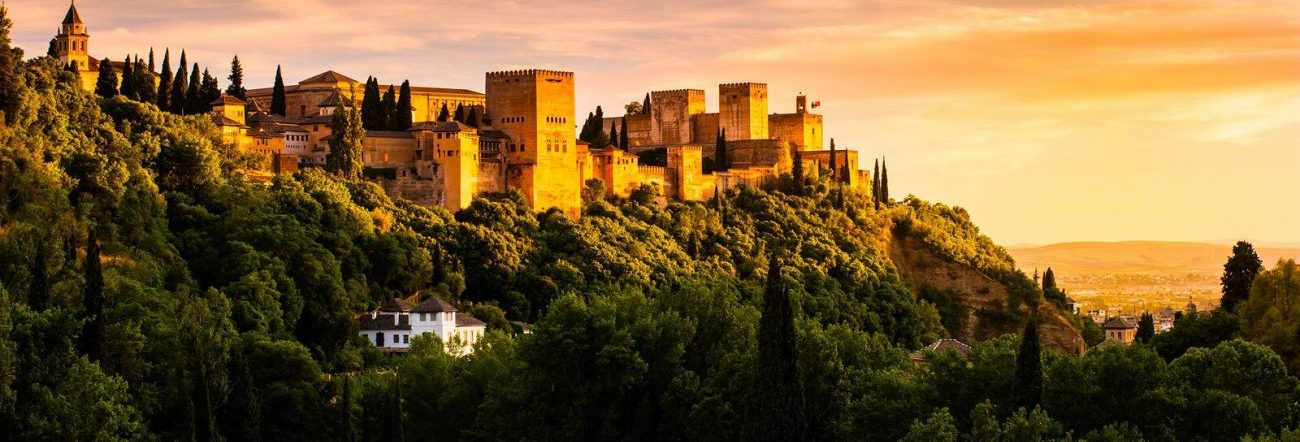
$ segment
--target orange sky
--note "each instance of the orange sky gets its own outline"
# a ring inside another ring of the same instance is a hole
[[[1300,1],[1153,1],[929,0],[788,2],[784,1],[659,0],[630,2],[450,0],[433,3],[321,0],[84,0],[77,5],[92,34],[91,53],[115,58],[156,47],[188,48],[191,58],[225,76],[231,54],[241,55],[250,86],[268,86],[277,63],[291,82],[333,67],[349,76],[481,90],[485,70],[541,66],[576,71],[578,106],[584,113],[599,104],[616,116],[622,105],[653,89],[704,88],[714,108],[718,82],[768,82],[775,112],[792,111],[794,94],[802,91],[823,102],[827,134],[871,157],[888,156],[894,197],[911,194],[968,208],[984,231],[1003,244],[1093,240],[1215,240],[1244,238],[1266,242],[1300,242]],[[59,0],[8,0],[16,43],[33,55],[43,52],[67,6]]]

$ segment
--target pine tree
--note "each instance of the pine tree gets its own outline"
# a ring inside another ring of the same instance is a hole
[[[171,112],[175,114],[183,114],[187,103],[185,95],[188,88],[187,80],[188,76],[186,54],[183,49],[179,62],[179,66],[176,73],[173,77],[169,101]]]
[[[100,61],[99,66],[99,76],[96,84],[95,93],[104,98],[112,98],[118,95],[118,76],[110,61],[106,59]]]
[[[327,169],[347,179],[357,179],[361,177],[363,168],[362,150],[366,132],[361,120],[361,116],[356,106],[350,105],[345,105],[334,113],[330,124],[331,134],[329,138],[329,150],[326,163]]]
[[[621,121],[621,127],[619,133],[620,136],[619,141],[619,146],[625,151],[630,151],[629,138],[627,124],[627,119],[623,118]]]
[[[158,85],[157,101],[156,102],[160,110],[168,112],[171,108],[170,101],[173,78],[173,74],[170,67],[170,55],[169,48],[165,50],[163,61],[161,65],[160,78]]]
[[[609,137],[611,145],[615,147],[622,147],[618,144],[619,140],[619,135],[617,125],[617,123],[612,121],[611,123]]]
[[[792,174],[793,195],[803,195],[804,185],[804,169],[801,151],[795,149],[793,157]]]
[[[836,148],[835,143],[832,137],[830,141],[829,158],[829,167],[832,179],[837,175],[838,171],[836,155]]]
[[[139,95],[136,89],[135,77],[133,71],[133,63],[128,55],[124,60],[121,76],[120,89],[118,93],[130,100],[139,100]],[[107,63],[107,59],[102,62]]]
[[[453,117],[454,121],[463,123],[466,117],[465,111],[463,105],[458,104]]]
[[[441,122],[445,122],[450,121],[451,116],[447,105],[445,102],[442,106],[440,111],[437,117],[437,121]]]
[[[342,415],[342,422],[343,442],[353,442],[355,429],[354,431],[352,408],[352,397],[350,383],[350,376],[344,375],[343,378],[341,407]]]
[[[776,440],[787,441],[804,440],[803,394],[797,366],[795,318],[788,292],[781,274],[780,257],[774,252],[770,259],[758,333],[757,383],[755,392],[758,399],[758,408],[754,421],[759,440]]]
[[[889,190],[889,184],[886,160],[882,159],[881,164],[881,193],[880,197],[881,203],[887,205],[890,203]]]
[[[158,96],[156,87],[153,76],[153,70],[146,65],[137,56],[133,71],[135,78],[135,86],[141,102],[150,103],[155,103]]]
[[[219,86],[219,83],[216,77],[211,75],[209,71],[205,69],[203,74],[202,87],[199,94],[200,98],[196,104],[196,109],[195,113],[198,114],[210,109],[211,103],[222,97],[222,92]]]
[[[651,100],[650,95],[648,92],[645,96],[642,107],[642,115],[651,115]]]
[[[202,81],[197,63],[193,63],[192,67],[189,73],[189,79],[184,97],[183,114],[189,115],[203,112],[199,103],[201,101]]]
[[[376,130],[403,130],[406,128],[400,129],[394,129],[396,106],[396,90],[391,84],[388,89],[383,93],[379,109],[380,109],[378,117],[381,124]]]
[[[285,87],[280,66],[278,64],[273,87],[271,101],[269,110],[271,114],[281,116],[286,116],[287,107]]]
[[[18,76],[15,65],[22,60],[15,60],[10,33],[13,25],[12,21],[8,16],[8,10],[4,4],[0,4],[0,110],[4,113],[6,122],[12,122],[17,111],[20,97],[20,82],[24,81]]]
[[[90,227],[88,234],[84,265],[83,306],[84,310],[82,315],[84,320],[80,344],[81,350],[93,361],[100,361],[103,355],[104,327],[103,313],[104,309],[104,281],[100,258],[100,250],[95,227]],[[101,64],[109,64],[105,59]]]
[[[1143,313],[1139,320],[1135,338],[1139,342],[1148,344],[1155,334],[1154,319],[1150,313]]]
[[[1232,254],[1224,265],[1224,272],[1221,278],[1222,293],[1221,308],[1229,312],[1249,297],[1251,285],[1263,268],[1261,260],[1255,251],[1251,243],[1244,241],[1239,241],[1232,247]]]
[[[730,163],[728,156],[726,141],[726,133],[724,128],[719,131],[715,143],[715,160],[714,169],[717,171],[729,171]]]
[[[243,85],[243,70],[239,58],[235,55],[231,63],[231,72],[229,76],[230,84],[226,90],[226,93],[242,100],[246,100],[246,89]]]
[[[407,130],[413,126],[412,105],[412,98],[410,82],[407,80],[402,83],[399,92],[399,97],[394,115],[395,123],[395,130]],[[477,121],[475,121],[474,126],[477,127]]]
[[[589,112],[578,135],[579,140],[590,142],[594,139],[593,132],[593,124],[595,117],[594,112]]]
[[[377,80],[373,77],[368,77],[364,91],[360,113],[363,126],[366,130],[381,130],[383,125],[382,106],[382,97]]]
[[[849,166],[847,159],[842,163],[842,168],[840,176],[840,182],[843,184],[851,184],[852,172]]]
[[[478,128],[480,124],[480,120],[477,111],[477,107],[472,107],[470,109],[466,124],[473,127]]]
[[[1015,406],[1031,409],[1040,404],[1042,396],[1043,378],[1040,343],[1039,344],[1037,314],[1031,314],[1024,331],[1020,348],[1017,356],[1012,393]]]

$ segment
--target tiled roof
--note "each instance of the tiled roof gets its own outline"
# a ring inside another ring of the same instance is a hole
[[[211,114],[215,124],[219,126],[231,126],[246,127],[246,126],[233,119],[223,115]]]
[[[935,352],[954,351],[964,356],[969,354],[972,351],[970,346],[955,339],[949,339],[945,338],[935,342],[917,351],[910,354],[911,358],[918,359],[924,357],[924,351],[928,350]]]
[[[63,24],[79,24],[83,23],[83,22],[75,6],[74,2],[70,7],[62,23]]]
[[[477,132],[477,128],[455,121],[446,121],[444,122],[434,121],[432,122],[421,122],[414,125],[410,130],[420,130],[438,132]]]
[[[386,138],[413,138],[413,135],[408,132],[402,131],[366,131],[366,135],[369,137]]]
[[[373,317],[371,313],[364,313],[358,317],[359,330],[411,330],[409,315],[378,314]],[[395,325],[394,321],[394,316],[399,316]]]
[[[1102,327],[1105,329],[1137,329],[1137,324],[1134,319],[1125,317],[1112,317],[1105,322]]]
[[[321,108],[328,107],[332,107],[351,106],[351,101],[342,97],[339,90],[335,89],[328,97],[321,102],[316,106]]]
[[[378,309],[382,312],[410,312],[416,305],[415,303],[401,298],[395,298],[387,301]]]
[[[456,312],[458,311],[454,306],[437,296],[432,296],[421,303],[412,311],[417,312]]]
[[[486,323],[466,313],[458,313],[456,316],[456,327],[485,327]]]
[[[243,100],[231,95],[226,94],[222,94],[219,98],[208,104],[212,106],[223,105],[243,105],[248,104]]]
[[[328,70],[320,74],[310,77],[299,82],[301,84],[316,82],[328,82],[337,83],[341,82],[358,83],[358,81],[332,70]]]

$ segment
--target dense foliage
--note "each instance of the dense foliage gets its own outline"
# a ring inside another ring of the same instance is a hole
[[[181,117],[123,97],[95,98],[55,60],[44,56],[13,66],[11,114],[0,133],[0,390],[0,440],[764,440],[781,436],[753,423],[772,412],[771,392],[799,400],[780,403],[807,440],[934,440],[975,433],[986,440],[1093,435],[1212,439],[1274,433],[1296,425],[1297,384],[1280,358],[1265,347],[1239,341],[1189,350],[1169,363],[1145,347],[1106,349],[1081,357],[1041,354],[1041,407],[1019,408],[1013,392],[1015,366],[1021,339],[1013,335],[976,344],[968,361],[953,353],[931,354],[927,363],[915,367],[906,354],[946,334],[938,309],[900,283],[881,243],[900,224],[944,256],[1019,285],[1024,279],[1004,252],[978,233],[962,210],[915,200],[877,210],[869,196],[850,192],[842,205],[830,197],[839,186],[810,179],[799,197],[771,189],[741,188],[708,202],[654,204],[652,187],[627,200],[592,194],[578,221],[554,210],[535,214],[515,192],[481,198],[458,214],[389,199],[377,185],[311,168],[264,183],[249,182],[240,172],[255,160],[229,148],[206,116]],[[436,292],[488,322],[491,331],[470,357],[451,357],[432,336],[417,337],[409,354],[397,358],[379,353],[358,336],[353,316],[389,298]],[[506,320],[534,322],[533,334],[522,334]],[[184,63],[173,84],[186,83]]]

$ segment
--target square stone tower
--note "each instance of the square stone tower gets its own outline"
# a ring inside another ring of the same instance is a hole
[[[454,212],[468,207],[478,192],[479,150],[479,136],[476,129],[455,121],[423,123],[418,127],[424,135],[418,144],[422,146],[427,144],[433,147],[425,151],[425,155],[431,157],[438,165],[443,191],[443,205],[450,211]]]
[[[768,121],[768,100],[767,85],[762,83],[732,83],[719,85],[719,100],[720,106],[719,127],[726,131],[727,140],[756,140],[769,138]]]
[[[704,113],[705,109],[705,96],[703,90],[689,89],[658,91],[652,92],[651,133],[653,143],[659,145],[676,145],[693,142],[692,128],[692,116]]]
[[[535,209],[544,210],[554,206],[575,217],[580,214],[581,202],[578,150],[575,143],[575,81],[573,72],[542,70],[530,70],[491,72],[486,74],[486,95],[487,111],[492,117],[492,126],[508,135],[511,140],[503,151],[511,172],[507,177],[507,184],[521,190]]]

